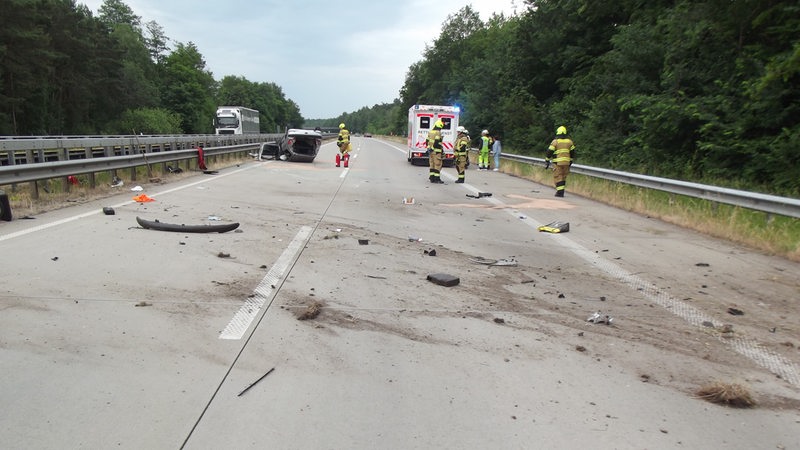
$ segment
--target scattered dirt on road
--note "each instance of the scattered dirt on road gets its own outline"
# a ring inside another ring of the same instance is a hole
[[[422,251],[432,247],[431,243],[410,242],[408,238],[382,234],[341,224],[329,225],[339,231],[337,240],[326,239],[324,232],[310,243],[303,256],[315,259],[316,266],[342,265],[343,261],[325,261],[325,254],[358,253],[350,262],[350,277],[362,277],[370,281],[353,283],[347,276],[337,280],[320,279],[320,285],[332,286],[327,294],[318,294],[326,302],[326,312],[314,321],[327,327],[390,334],[436,345],[465,345],[462,339],[430,324],[460,318],[490,322],[495,326],[509,327],[529,335],[531,344],[544,338],[567,351],[579,352],[588,358],[587,363],[614,366],[638,375],[642,381],[672,388],[692,397],[702,388],[717,380],[712,386],[744,386],[742,391],[721,393],[733,396],[727,404],[752,401],[762,408],[800,408],[800,388],[780,378],[732,348],[733,339],[744,338],[762,343],[779,358],[796,365],[800,362],[800,355],[794,342],[775,338],[772,319],[782,316],[784,328],[797,327],[797,319],[788,302],[780,312],[772,304],[768,314],[760,314],[756,305],[739,305],[746,315],[734,316],[725,313],[728,306],[707,299],[703,302],[688,301],[719,319],[738,321],[729,327],[696,326],[615,279],[587,268],[533,266],[524,264],[496,267],[470,262],[481,258],[436,245],[437,258],[428,258]],[[354,284],[375,294],[374,308],[365,308],[347,301]],[[461,278],[459,286],[443,287],[425,281],[426,274],[448,272]],[[597,311],[614,318],[611,324],[587,322],[587,318]],[[358,248],[357,237],[370,235],[370,246]],[[731,288],[740,290],[759,289],[736,284]],[[300,299],[302,292],[293,292]]]

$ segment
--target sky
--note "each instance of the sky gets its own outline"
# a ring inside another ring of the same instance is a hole
[[[162,27],[172,49],[176,43],[194,43],[206,62],[206,67],[218,81],[227,75],[242,76],[252,82],[270,82],[282,87],[285,97],[297,103],[303,116],[308,119],[331,118],[398,98],[409,67],[422,59],[423,52],[439,35],[448,16],[471,4],[485,22],[495,13],[508,16],[525,11],[523,0],[432,0],[227,0],[214,2],[197,0],[123,0],[144,23],[154,20]],[[96,14],[104,0],[77,0]]]

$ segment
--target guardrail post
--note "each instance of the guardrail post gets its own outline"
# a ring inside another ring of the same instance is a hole
[[[8,221],[12,221],[12,214],[9,199],[7,194],[2,190],[0,190],[0,220]]]

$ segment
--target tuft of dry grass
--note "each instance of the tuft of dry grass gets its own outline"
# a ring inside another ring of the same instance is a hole
[[[717,381],[703,386],[695,392],[696,398],[700,398],[713,403],[739,408],[750,408],[756,405],[755,401],[749,390],[741,384]]]
[[[316,318],[320,313],[323,306],[321,302],[317,301],[313,301],[312,303],[308,305],[306,309],[301,312],[298,316],[298,320],[310,320]]]

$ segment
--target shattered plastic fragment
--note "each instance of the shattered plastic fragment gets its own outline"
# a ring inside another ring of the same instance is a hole
[[[608,315],[604,315],[598,311],[597,311],[587,319],[587,322],[595,323],[596,324],[600,323],[604,323],[608,325],[611,325],[614,319]]]
[[[512,258],[508,258],[510,259],[501,259],[489,265],[496,266],[515,266],[517,265],[517,261]]]

